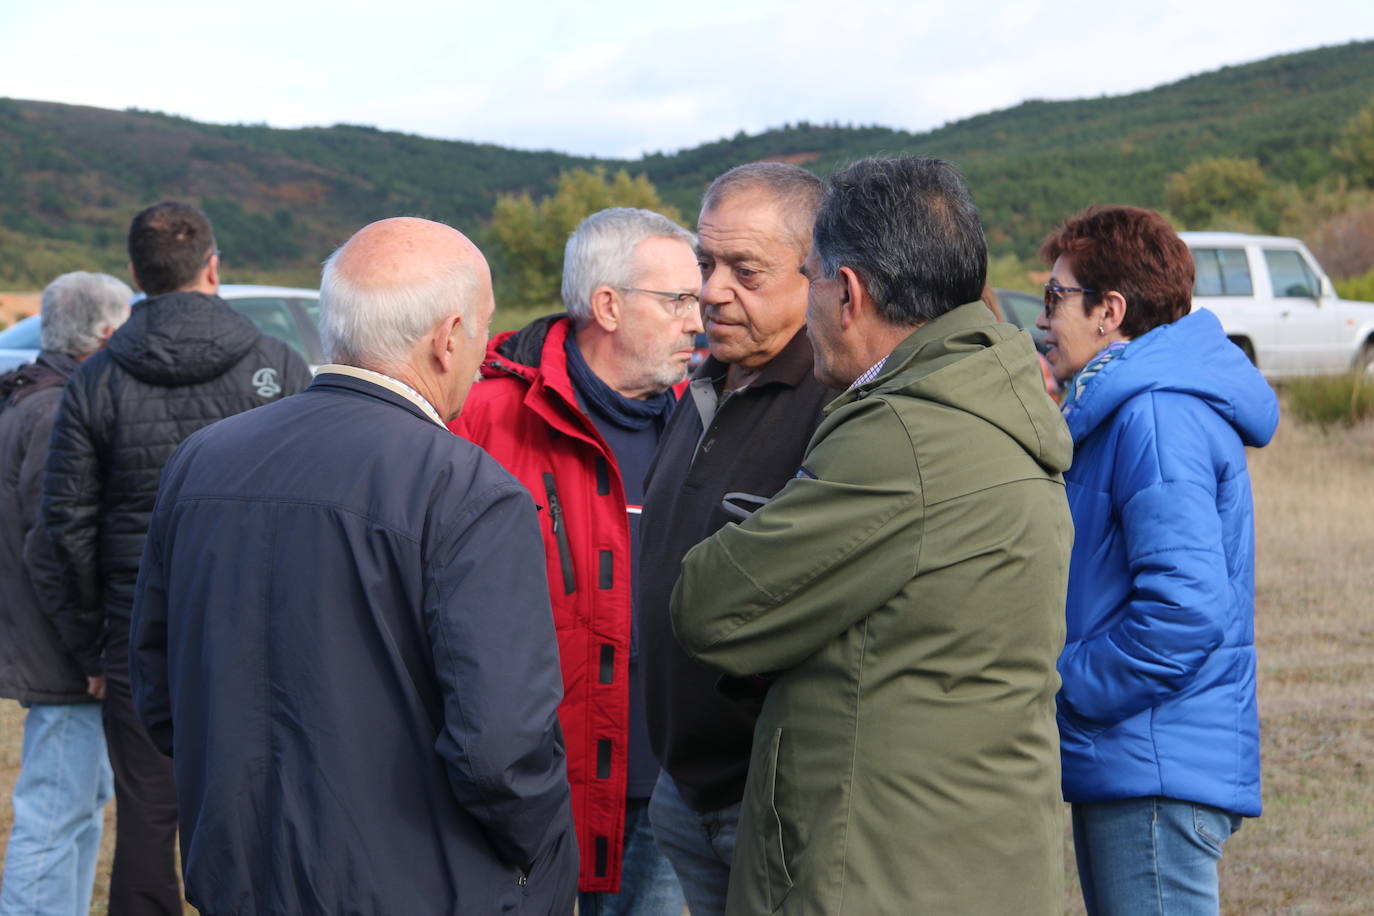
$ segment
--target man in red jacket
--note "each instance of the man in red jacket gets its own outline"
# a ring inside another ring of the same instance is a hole
[[[484,448],[523,483],[540,506],[551,595],[566,695],[560,708],[581,858],[579,911],[582,915],[621,914],[680,916],[684,901],[672,868],[656,847],[645,812],[659,771],[648,742],[638,671],[633,582],[644,477],[672,410],[702,323],[699,311],[700,276],[692,234],[659,214],[640,209],[611,208],[584,219],[567,242],[562,293],[567,312],[492,339],[480,381],[450,429]]]

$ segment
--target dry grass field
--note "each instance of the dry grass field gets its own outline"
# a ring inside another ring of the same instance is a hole
[[[39,309],[40,292],[0,292],[0,326],[6,327],[23,317],[37,313]]]
[[[1250,453],[1258,516],[1257,616],[1266,814],[1247,824],[1229,843],[1222,869],[1223,911],[1229,914],[1369,914],[1374,907],[1374,424],[1326,433],[1285,420],[1271,447]],[[9,832],[9,795],[17,770],[23,712],[10,701],[0,702],[0,849]],[[110,812],[93,913],[104,914],[114,811]],[[1083,912],[1072,875],[1065,896],[1066,913]],[[1066,859],[1072,871],[1072,850],[1066,836]]]

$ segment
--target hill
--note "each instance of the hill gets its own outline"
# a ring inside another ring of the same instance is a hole
[[[866,155],[916,153],[952,158],[967,173],[995,251],[1030,256],[1041,238],[1061,217],[1090,203],[1113,202],[1161,207],[1165,177],[1195,160],[1218,155],[1253,157],[1275,179],[1309,186],[1335,170],[1330,148],[1341,126],[1374,96],[1374,40],[1290,54],[1201,74],[1156,89],[1119,96],[1056,102],[1035,100],[917,134],[880,127],[798,124],[632,160],[596,159],[415,136],[354,125],[286,130],[257,125],[211,125],[148,111],[120,111],[0,98],[0,286],[36,287],[60,271],[80,267],[123,270],[122,238],[131,214],[150,201],[172,196],[199,202],[215,222],[231,279],[311,281],[322,258],[362,223],[401,213],[432,216],[469,230],[480,229],[499,193],[526,190],[539,195],[552,189],[560,170],[599,165],[645,173],[667,199],[691,215],[708,180],[734,164],[759,159],[794,161],[823,175],[835,164]]]

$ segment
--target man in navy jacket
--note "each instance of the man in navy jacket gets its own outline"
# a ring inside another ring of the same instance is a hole
[[[488,268],[478,249],[456,230],[423,220],[394,218],[363,228],[326,263],[322,285],[321,326],[332,360],[303,394],[215,425],[188,439],[167,465],[141,568],[130,647],[136,707],[154,742],[174,757],[187,897],[202,913],[568,913],[575,893],[578,866],[557,710],[561,681],[534,505],[524,488],[481,450],[448,432],[482,360],[493,304]]]
[[[198,208],[181,201],[162,201],[135,214],[128,233],[129,267],[136,285],[148,295],[102,349],[73,370],[58,407],[44,463],[41,510],[48,540],[65,584],[64,599],[51,615],[86,675],[105,678],[102,720],[114,781],[117,813],[108,905],[108,916],[180,916],[183,909],[175,862],[177,815],[172,767],[150,742],[134,711],[128,670],[130,618],[140,559],[162,471],[171,453],[186,437],[216,421],[302,391],[312,379],[305,360],[285,342],[265,334],[219,297],[220,254],[210,221]]]

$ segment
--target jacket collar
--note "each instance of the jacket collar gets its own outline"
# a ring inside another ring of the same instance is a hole
[[[793,388],[800,386],[814,373],[814,352],[804,325],[779,353],[763,367],[758,378],[748,386],[755,389],[772,384],[778,384]],[[728,364],[718,360],[712,355],[705,360],[694,375],[693,379],[708,379],[714,381],[723,379],[728,369]]]
[[[447,430],[446,426],[437,418],[437,413],[427,412],[418,400],[405,392],[402,387],[385,376],[355,367],[332,364],[321,367],[308,389],[341,389],[373,397],[404,409],[425,422],[432,422]]]
[[[839,398],[826,408],[829,412],[845,403],[862,398],[882,387],[891,377],[921,359],[920,352],[930,344],[942,341],[954,334],[986,326],[995,320],[981,300],[961,305],[917,327],[895,347],[880,365],[878,372],[866,381],[858,381]]]
[[[507,332],[491,341],[482,371],[484,378],[514,375],[530,384],[524,395],[524,404],[554,429],[563,434],[595,443],[609,455],[610,451],[592,422],[582,411],[568,368],[565,346],[573,330],[573,322],[567,314],[542,317],[518,332]],[[681,398],[688,384],[685,380],[672,388],[675,398]]]
[[[57,351],[43,350],[39,354],[35,362],[65,377],[69,377],[79,365],[79,360],[68,354]]]

